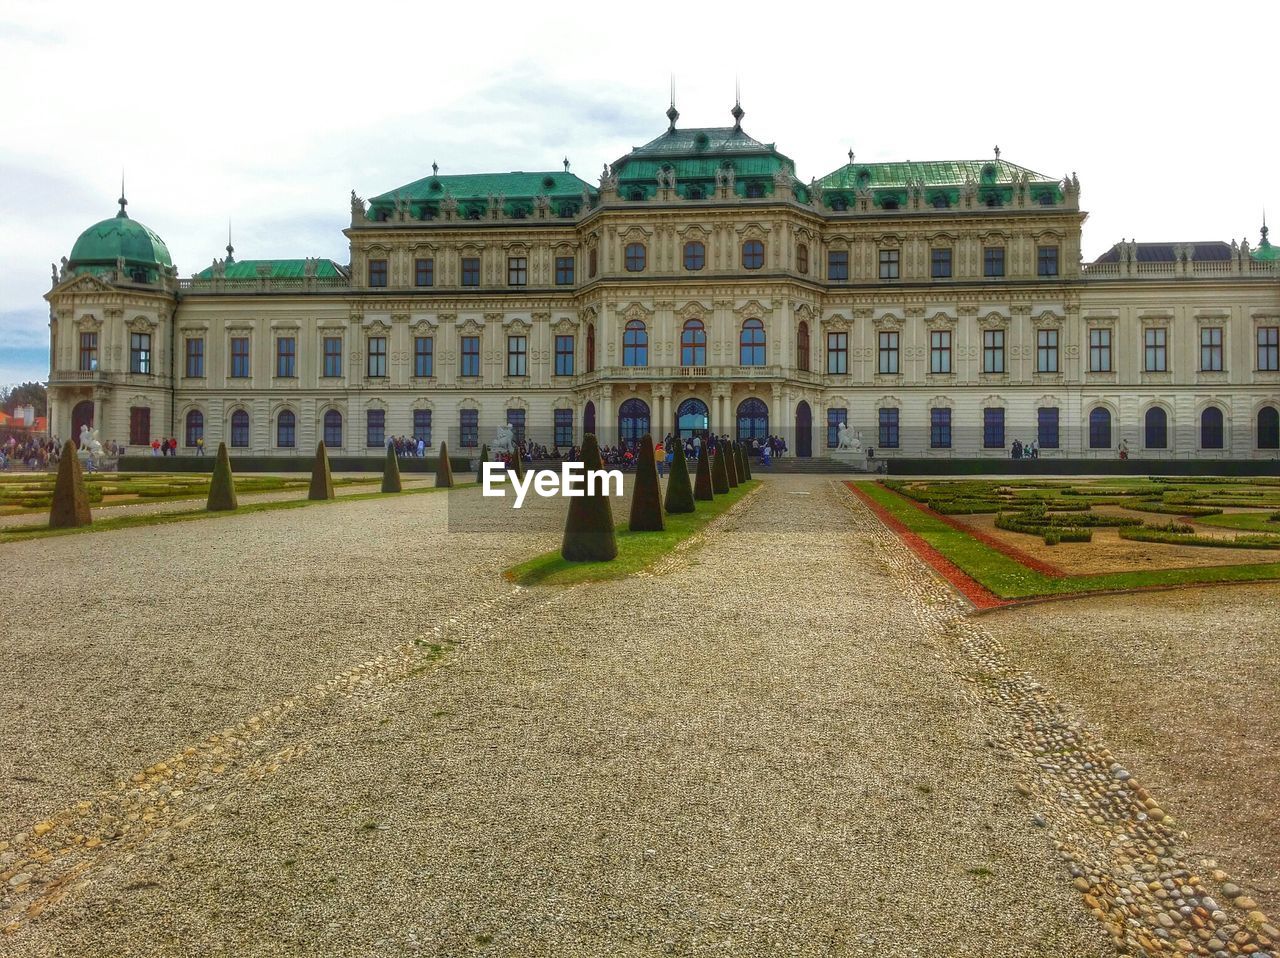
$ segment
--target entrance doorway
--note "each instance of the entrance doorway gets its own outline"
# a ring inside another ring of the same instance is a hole
[[[583,419],[583,428],[584,434],[596,434],[596,408],[593,401],[589,401],[585,404]]]
[[[808,403],[802,400],[797,406],[796,415],[796,444],[795,456],[807,458],[812,456],[812,412]]]
[[[680,403],[677,409],[676,420],[677,433],[679,437],[686,438],[706,435],[709,427],[709,413],[707,405],[701,400],[696,398],[689,398]]]
[[[79,447],[79,437],[82,426],[87,426],[91,431],[94,427],[94,403],[89,400],[84,400],[75,405],[72,411],[71,426],[71,437]]]

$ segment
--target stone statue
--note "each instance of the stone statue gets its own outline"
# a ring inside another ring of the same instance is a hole
[[[504,424],[498,428],[493,441],[490,446],[491,453],[495,455],[513,454],[515,449],[515,439],[514,428],[509,424]]]
[[[848,429],[847,423],[841,423],[838,432],[838,449],[851,451],[855,453],[861,453],[863,448],[861,433],[854,434],[851,430]]]
[[[87,424],[81,426],[77,455],[90,470],[102,464],[105,454],[96,429],[91,430]]]

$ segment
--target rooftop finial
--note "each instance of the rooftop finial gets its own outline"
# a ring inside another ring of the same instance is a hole
[[[126,208],[127,202],[125,191],[125,181],[124,172],[122,168],[121,183],[121,194],[118,202],[121,207],[116,217],[123,218],[127,218]]]
[[[676,127],[676,122],[680,115],[675,105],[674,80],[674,73],[670,78],[670,104],[666,114],[669,120],[669,133],[675,131]]]
[[[230,263],[234,261],[234,248],[232,244],[231,221],[232,220],[228,219],[228,243],[225,248],[227,253],[226,262]]]
[[[850,148],[847,155],[849,164],[853,163],[855,158],[855,154],[854,149]]]
[[[570,169],[570,162],[567,156],[563,160],[564,172],[568,173]]]
[[[746,112],[741,108],[740,95],[740,80],[735,76],[735,104],[730,114],[734,117],[735,122],[734,129],[740,132],[742,119]]]
[[[1000,148],[997,144],[994,148],[994,155],[997,160],[1000,158],[1001,152]]]
[[[1268,240],[1268,236],[1269,230],[1266,223],[1266,219],[1265,208],[1264,208],[1262,217],[1261,238],[1261,245],[1269,245]]]
[[[433,176],[438,175],[438,170],[439,168],[437,162],[433,160],[432,167],[433,172]]]

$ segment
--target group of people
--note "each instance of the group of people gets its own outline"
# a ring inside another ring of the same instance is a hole
[[[1028,443],[1024,444],[1021,440],[1015,439],[1012,444],[1011,449],[1011,459],[1038,459],[1039,455],[1039,449],[1037,441],[1034,440]]]
[[[395,455],[399,458],[425,458],[428,446],[423,438],[398,436],[389,438],[387,445],[395,451]]]
[[[178,440],[174,438],[153,438],[150,444],[153,456],[177,456]],[[118,457],[123,451],[123,447],[119,447],[114,440],[110,440],[102,446],[107,456]],[[195,455],[204,455],[203,438],[201,437],[196,439]]]
[[[0,469],[8,470],[17,465],[22,465],[30,469],[43,471],[57,464],[60,452],[60,446],[57,438],[42,438],[23,433],[7,431],[0,440]]]

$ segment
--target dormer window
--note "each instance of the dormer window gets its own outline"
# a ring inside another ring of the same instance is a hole
[[[945,209],[950,207],[950,199],[944,194],[936,194],[932,201],[932,207],[939,209]]]
[[[686,198],[692,200],[700,200],[704,198],[705,194],[703,188],[697,185],[690,185],[686,191]]]
[[[760,198],[764,196],[764,188],[762,184],[758,183],[748,183],[745,188],[745,196],[748,198]]]
[[[643,201],[645,197],[644,190],[641,188],[637,187],[630,190],[629,199],[633,201]]]
[[[881,208],[884,210],[899,210],[899,201],[895,198],[886,198],[881,201]]]
[[[848,201],[846,197],[840,195],[833,198],[830,205],[831,209],[836,212],[843,212],[848,210]]]

